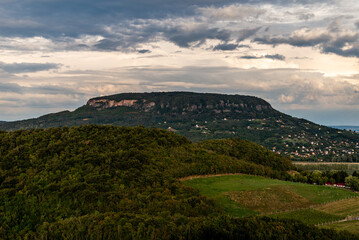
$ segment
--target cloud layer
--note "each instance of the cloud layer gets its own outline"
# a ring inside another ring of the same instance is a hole
[[[0,0],[0,49],[2,53],[0,61],[0,120],[11,120],[35,116],[52,111],[75,108],[86,102],[87,98],[121,92],[186,90],[190,91],[234,93],[253,95],[265,98],[281,110],[295,112],[334,108],[356,111],[359,100],[359,3],[354,0],[341,1],[323,0],[292,0],[288,1],[270,0],[200,0],[196,1],[140,0],[127,1],[123,0],[74,0],[37,0],[19,1]]]
[[[1,62],[0,63],[0,70],[4,71],[5,72],[14,74],[23,73],[30,73],[42,71],[45,71],[53,69],[58,69],[60,66],[60,64],[48,63],[13,63],[9,64]]]

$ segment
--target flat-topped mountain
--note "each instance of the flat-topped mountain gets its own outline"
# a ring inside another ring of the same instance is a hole
[[[108,96],[98,97],[88,100],[87,104],[72,112],[68,111],[45,115],[39,118],[5,123],[0,124],[0,129],[9,130],[56,127],[92,124],[109,124],[123,126],[135,126],[142,125],[148,127],[156,127],[166,129],[187,137],[193,141],[238,137],[256,142],[275,152],[298,159],[337,161],[359,161],[359,134],[319,125],[306,120],[292,117],[273,109],[269,103],[262,99],[250,96],[200,93],[184,92],[156,92],[154,93],[125,93]]]
[[[237,113],[257,115],[266,112],[267,114],[273,111],[273,109],[269,103],[259,98],[249,96],[214,94],[209,94],[185,92],[166,92],[161,93],[127,93],[95,98],[91,99],[87,102],[87,106],[90,106],[100,110],[119,107],[130,107],[140,111],[149,112],[154,112],[158,114],[165,115],[167,113],[184,115],[194,113],[192,114],[213,113],[217,114],[224,113]]]

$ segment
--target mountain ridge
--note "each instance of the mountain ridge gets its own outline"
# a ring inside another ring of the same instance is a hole
[[[220,94],[210,93],[179,92],[153,92],[149,93],[124,93],[101,97],[91,98],[86,105],[101,109],[124,106],[125,107],[143,108],[148,111],[154,108],[161,109],[170,108],[174,111],[181,111],[181,106],[183,111],[193,111],[197,110],[199,111],[207,109],[224,109],[229,110],[234,108],[238,111],[241,111],[237,109],[254,108],[259,111],[268,109],[273,110],[272,106],[264,100],[253,96]]]
[[[66,111],[49,114],[33,119],[4,123],[0,124],[0,130],[8,130],[45,128],[94,124],[109,124],[123,126],[136,126],[155,127],[169,130],[189,138],[194,142],[209,139],[218,139],[238,137],[258,143],[268,148],[274,152],[300,160],[321,161],[345,161],[354,162],[359,161],[359,135],[353,132],[345,131],[316,124],[304,119],[295,118],[276,110],[266,101],[260,98],[251,96],[218,94],[210,93],[178,92],[153,92],[151,93],[124,93],[107,96],[97,97],[89,99],[86,104],[72,112]]]

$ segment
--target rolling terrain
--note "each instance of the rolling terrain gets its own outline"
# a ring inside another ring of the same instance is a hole
[[[97,124],[108,124],[122,126],[136,126],[155,127],[169,130],[186,137],[195,142],[208,139],[219,139],[237,137],[258,143],[274,152],[287,156],[291,156],[293,160],[318,161],[353,162],[359,162],[359,135],[355,133],[319,125],[306,120],[292,117],[276,110],[267,102],[259,98],[248,96],[216,94],[208,94],[185,92],[165,92],[161,93],[126,93],[90,99],[87,104],[72,112],[66,111],[47,115],[34,119],[4,123],[0,123],[0,129],[5,130],[30,129]]]
[[[194,143],[183,137],[170,132],[153,128],[86,125],[88,126],[12,131],[8,132],[0,131],[0,239],[260,239],[264,237],[274,239],[284,238],[305,239],[359,239],[359,237],[348,232],[338,232],[331,230],[322,230],[312,225],[293,220],[255,216],[247,218],[234,218],[228,215],[225,209],[218,206],[216,202],[183,183],[179,178],[195,175],[237,173],[265,176],[262,181],[255,181],[244,187],[251,191],[259,191],[264,185],[275,188],[283,185],[282,181],[269,179],[290,179],[288,172],[293,168],[290,160],[246,140],[212,140],[198,143]],[[325,197],[333,200],[342,199],[345,195],[350,196],[354,193],[331,190],[324,191],[318,186],[313,186],[314,194],[293,183],[292,192],[314,202],[323,202]],[[278,192],[288,197],[287,190],[278,188]],[[322,196],[316,196],[315,192],[324,192]],[[239,212],[250,211],[245,208]],[[305,201],[299,204],[307,205]]]
[[[332,223],[334,224],[326,225],[322,226],[322,228],[328,229],[332,229],[340,231],[349,231],[356,234],[359,234],[359,221],[345,221],[347,222]]]

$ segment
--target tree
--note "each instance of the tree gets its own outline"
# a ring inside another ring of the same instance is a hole
[[[352,189],[357,191],[358,189],[359,191],[359,179],[358,177],[350,176],[345,179],[345,184]]]

